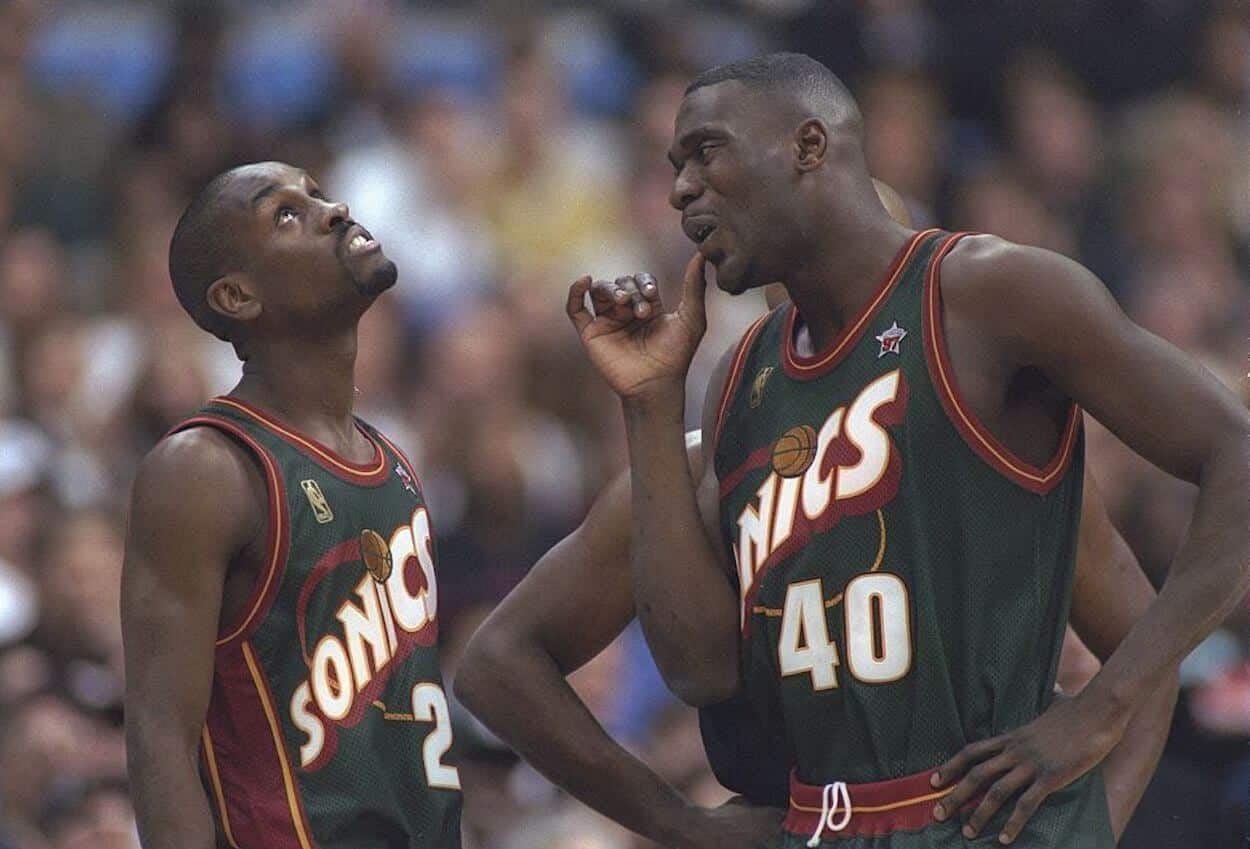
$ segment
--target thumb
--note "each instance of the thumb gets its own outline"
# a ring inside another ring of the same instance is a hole
[[[686,319],[701,323],[705,321],[705,298],[706,286],[705,269],[706,259],[702,253],[696,252],[687,265],[684,272],[682,299],[677,311]]]

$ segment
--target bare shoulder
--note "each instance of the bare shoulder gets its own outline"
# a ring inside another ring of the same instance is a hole
[[[211,532],[233,541],[246,540],[264,512],[265,486],[255,462],[244,449],[223,433],[209,427],[198,427],[179,432],[162,439],[140,463],[134,485],[131,516],[132,532],[143,531],[164,536],[193,532]]]
[[[956,306],[996,311],[1017,309],[1020,303],[1004,299],[1022,297],[1027,302],[1042,299],[1050,299],[1059,292],[1073,287],[1094,286],[1102,288],[1094,275],[1077,262],[1053,251],[1014,243],[993,235],[979,234],[961,238],[943,261],[941,271],[943,300]]]

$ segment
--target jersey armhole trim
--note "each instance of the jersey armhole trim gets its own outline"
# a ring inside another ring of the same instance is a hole
[[[239,621],[222,628],[215,645],[219,649],[242,637],[250,636],[273,602],[284,570],[290,542],[290,525],[285,486],[274,459],[262,445],[237,424],[215,416],[201,414],[182,422],[172,433],[202,426],[211,427],[223,432],[252,453],[264,479],[268,500],[269,538],[266,547],[267,567],[246,608],[247,612]]]
[[[740,341],[723,387],[708,453],[705,458],[704,463],[715,463],[715,454],[718,449],[720,438],[733,398],[737,392],[743,368],[756,338],[767,321],[781,309],[783,305],[760,316],[747,330]]]
[[[1053,456],[1045,467],[1039,468],[1018,457],[974,416],[956,384],[942,327],[940,268],[943,259],[968,232],[961,232],[950,235],[933,255],[925,277],[922,320],[925,357],[931,381],[948,419],[973,451],[992,468],[1014,483],[1035,494],[1046,495],[1064,478],[1072,459],[1082,418],[1079,405],[1069,400],[1069,412],[1059,443]]]

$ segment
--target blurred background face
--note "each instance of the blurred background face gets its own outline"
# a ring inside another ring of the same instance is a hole
[[[234,351],[192,326],[170,291],[166,253],[177,216],[204,181],[243,162],[289,162],[311,172],[387,249],[357,263],[344,262],[323,202],[286,170],[266,174],[289,188],[296,215],[279,229],[273,208],[245,221],[265,305],[313,329],[358,316],[386,284],[386,256],[403,276],[360,320],[357,411],[412,455],[428,495],[439,546],[440,631],[453,649],[547,549],[579,523],[591,498],[627,461],[619,404],[583,357],[561,307],[570,280],[652,271],[672,304],[694,244],[683,231],[668,152],[688,81],[708,67],[775,49],[803,50],[828,64],[854,91],[865,117],[868,170],[903,194],[916,226],[982,231],[1069,254],[1102,276],[1131,317],[1197,357],[1244,398],[1250,380],[1250,14],[1240,1],[1134,3],[1131,16],[1109,1],[951,4],[927,0],[617,3],[415,3],[398,0],[135,3],[0,2],[0,589],[23,615],[0,626],[0,846],[136,848],[124,786],[116,598],[125,505],[138,460],[171,427],[240,376]],[[1172,740],[1124,849],[1241,845],[1250,765],[1250,606],[1189,658]],[[737,292],[763,281],[785,250],[768,235],[790,198],[790,163],[769,155],[793,129],[766,125],[686,163],[687,207],[722,224],[709,241],[719,286]],[[457,712],[456,741],[468,796],[466,849],[652,849],[576,806]],[[656,674],[641,634],[632,630],[576,683],[603,724],[695,800],[718,803],[691,711],[676,705]],[[1137,457],[1091,419],[1086,454],[1118,525],[1156,584],[1164,578],[1192,508],[1193,492]],[[689,379],[687,426],[696,428],[710,370],[764,308],[760,296],[708,292],[709,328]],[[747,97],[713,105],[729,120],[746,119]]]

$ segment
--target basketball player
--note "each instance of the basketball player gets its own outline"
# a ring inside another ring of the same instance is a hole
[[[765,845],[774,834],[781,816],[765,809],[737,805],[710,811],[687,804],[676,791],[607,736],[563,678],[613,641],[634,617],[633,582],[629,567],[629,477],[625,472],[599,496],[581,526],[548,553],[481,626],[457,668],[456,691],[462,702],[536,767],[586,803],[663,846],[706,847]],[[1079,583],[1073,618],[1086,624],[1086,635],[1105,659],[1154,596],[1131,551],[1110,523],[1096,487],[1087,477],[1076,569]],[[760,725],[743,699],[737,698],[699,711],[708,760],[721,783],[755,806],[787,806],[789,759],[786,740]],[[1136,714],[1126,735],[1134,745],[1120,744],[1107,761],[1108,805],[1117,836],[1121,832],[1153,771],[1167,735],[1175,689]],[[910,219],[901,198],[890,187],[873,180],[878,197],[891,217],[906,224]],[[692,476],[701,476],[703,459],[698,431],[687,434],[687,450]],[[771,283],[764,292],[771,308],[785,301],[785,288]],[[1064,658],[1089,651],[1075,638],[1064,646]],[[716,514],[715,503],[699,505],[705,521]]]
[[[1080,849],[1115,845],[1099,765],[1183,656],[1235,606],[1248,585],[1250,554],[1250,420],[1231,393],[1182,353],[1130,323],[1092,274],[1062,256],[984,236],[911,231],[892,221],[877,201],[863,160],[860,113],[851,95],[825,67],[806,57],[783,53],[713,69],[691,83],[678,114],[670,156],[677,171],[671,198],[699,251],[686,270],[682,303],[668,313],[649,275],[595,282],[583,277],[570,286],[567,310],[592,361],[622,399],[631,456],[632,560],[638,616],[665,681],[691,704],[715,704],[742,688],[765,724],[782,729],[795,755],[784,845],[958,846],[988,827],[1004,843]],[[1085,689],[1072,700],[1049,703],[1070,594],[1083,478],[1083,449],[1078,402],[1145,457],[1201,487],[1192,522],[1161,591]],[[704,408],[703,441],[710,456],[698,485],[689,475],[682,430],[685,374],[703,331],[704,262],[714,265],[718,287],[733,293],[781,280],[793,302],[763,317],[723,359]],[[698,490],[719,502],[718,534],[702,533]],[[726,575],[736,568],[740,595]]]
[[[344,849],[459,848],[460,791],[457,769],[445,760],[452,733],[435,649],[437,597],[430,521],[415,472],[389,439],[352,415],[358,320],[378,296],[396,282],[396,267],[342,204],[325,198],[309,174],[279,162],[238,167],[211,180],[184,212],[170,244],[170,272],[178,299],[201,328],[233,344],[243,364],[243,378],[229,394],[212,400],[159,443],[142,463],[134,488],[123,583],[128,758],[140,831],[145,849]]]

